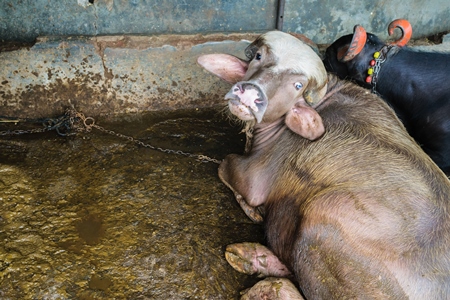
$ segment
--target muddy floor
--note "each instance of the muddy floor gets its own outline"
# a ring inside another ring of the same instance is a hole
[[[225,245],[245,241],[263,241],[263,231],[261,226],[253,224],[240,209],[232,194],[220,181],[217,175],[217,163],[201,162],[193,158],[148,149],[121,138],[95,130],[63,138],[54,132],[0,136],[0,277],[0,299],[237,299],[240,291],[254,284],[257,278],[237,273],[227,263],[224,257]],[[96,120],[96,124],[139,139],[155,146],[199,154],[221,159],[228,153],[243,153],[245,136],[217,110],[198,111],[121,116]],[[19,129],[27,124],[0,123],[0,132],[9,129]]]

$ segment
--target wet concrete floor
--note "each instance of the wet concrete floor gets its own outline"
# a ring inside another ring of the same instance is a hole
[[[263,228],[251,222],[240,209],[232,194],[218,179],[216,163],[198,161],[193,158],[151,150],[94,129],[91,133],[80,133],[75,136],[62,137],[52,132],[0,137],[0,239],[0,299],[237,299],[240,290],[253,285],[258,279],[234,271],[227,263],[224,257],[225,246],[231,243],[247,241],[263,241]],[[96,124],[139,139],[154,146],[207,155],[221,160],[227,153],[243,153],[245,136],[217,110],[208,110],[121,116],[96,120]],[[23,124],[0,123],[0,133],[8,128],[20,129]]]

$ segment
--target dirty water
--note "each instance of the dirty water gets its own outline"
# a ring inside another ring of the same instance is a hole
[[[0,299],[237,299],[240,291],[254,284],[257,278],[238,273],[229,266],[224,257],[225,246],[231,243],[246,241],[263,242],[263,228],[251,222],[240,209],[232,194],[220,181],[217,175],[217,164],[200,162],[192,158],[151,150],[94,129],[91,133],[80,133],[75,136],[62,137],[53,132],[0,137],[0,239]],[[96,124],[121,133],[131,135],[146,143],[159,147],[206,155],[220,159],[231,153],[243,153],[245,136],[217,110],[197,111],[199,110],[110,117],[96,120]],[[0,131],[12,126],[16,129],[22,125],[0,123]]]

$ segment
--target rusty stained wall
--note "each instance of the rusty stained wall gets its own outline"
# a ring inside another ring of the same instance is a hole
[[[192,1],[182,0],[74,0],[68,1],[46,0],[2,0],[0,4],[0,40],[34,41],[38,36],[54,36],[40,38],[34,46],[10,52],[0,52],[0,115],[31,117],[59,115],[67,108],[72,106],[91,115],[110,114],[148,110],[205,107],[220,105],[229,85],[203,71],[196,63],[196,59],[200,54],[212,52],[225,52],[239,55],[246,44],[242,39],[252,40],[259,32],[276,28],[277,1],[199,0]],[[414,38],[443,31],[450,30],[450,0],[412,0],[407,3],[391,0],[365,1],[287,0],[285,4],[284,31],[304,33],[316,43],[327,44],[342,35],[350,33],[355,24],[361,24],[370,32],[377,34],[384,40],[388,23],[395,18],[406,17],[412,22]]]
[[[207,73],[195,63],[200,54],[213,52],[240,53],[256,35],[235,34],[233,35],[187,35],[166,35],[150,37],[138,36],[119,36],[99,37],[43,38],[31,48],[7,52],[0,52],[0,60],[2,64],[0,71],[0,107],[2,116],[39,117],[58,115],[71,107],[90,115],[103,115],[144,111],[149,110],[198,108],[225,105],[223,98],[229,86]]]

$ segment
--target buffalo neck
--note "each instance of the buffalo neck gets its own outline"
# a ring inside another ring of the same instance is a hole
[[[283,116],[278,119],[272,122],[264,123],[259,123],[255,124],[250,132],[247,137],[251,139],[250,143],[251,145],[251,152],[255,152],[268,147],[276,142],[283,132],[287,129],[287,125],[285,123],[285,116]],[[332,99],[334,94],[338,92],[346,86],[343,81],[339,80],[337,76],[330,74],[329,73],[326,88],[326,92],[320,101],[313,106],[314,109],[321,109],[327,105],[329,99]],[[246,151],[248,149],[246,145]]]
[[[276,142],[280,135],[284,132],[287,127],[284,122],[285,119],[284,116],[273,122],[269,123],[256,124],[254,127],[253,136],[252,152],[268,147],[272,144]]]

